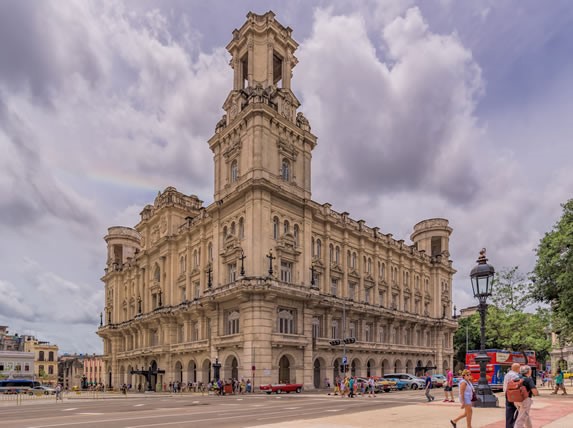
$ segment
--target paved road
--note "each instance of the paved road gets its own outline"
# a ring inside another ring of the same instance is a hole
[[[343,398],[321,394],[297,394],[234,396],[217,397],[180,394],[176,395],[144,395],[134,394],[127,397],[111,397],[97,400],[77,399],[70,398],[56,404],[53,400],[0,407],[0,427],[21,428],[77,427],[120,428],[167,427],[171,428],[184,427],[246,427],[297,420],[305,420],[377,409],[401,406],[423,402],[424,398],[421,391],[403,391],[378,395],[375,399],[358,397],[354,399]]]

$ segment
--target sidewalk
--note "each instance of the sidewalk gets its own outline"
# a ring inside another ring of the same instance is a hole
[[[280,427],[313,428],[327,428],[331,427],[346,428],[368,428],[381,426],[392,427],[427,428],[451,428],[449,420],[457,416],[462,412],[458,403],[445,403],[436,401],[431,403],[424,403],[349,414],[345,413],[336,414],[310,420],[303,420],[265,425],[258,425],[257,428],[276,428]],[[551,428],[573,428],[573,396],[549,395],[551,390],[543,389],[539,397],[534,397],[534,402],[531,413],[534,428],[542,427]],[[497,394],[499,399],[499,408],[474,408],[472,423],[472,428],[505,428],[505,402],[502,394]],[[466,422],[462,419],[457,426],[461,428],[466,428]]]

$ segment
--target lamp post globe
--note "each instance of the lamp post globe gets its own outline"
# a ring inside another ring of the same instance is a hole
[[[490,359],[485,350],[485,322],[487,311],[487,299],[491,294],[495,271],[494,267],[487,263],[486,250],[484,247],[480,252],[476,266],[471,270],[470,275],[474,297],[478,299],[481,325],[480,351],[474,360],[480,365],[480,376],[476,390],[477,401],[474,401],[474,407],[498,407],[498,399],[493,393],[486,377],[486,367]]]

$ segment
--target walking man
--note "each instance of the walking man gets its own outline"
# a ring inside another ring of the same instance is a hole
[[[449,370],[448,368],[446,375],[446,384],[444,387],[445,397],[444,402],[454,402],[453,389],[453,373],[450,368]],[[448,396],[449,394],[450,398],[448,400]]]
[[[431,376],[429,372],[426,372],[425,375],[426,375],[425,384],[425,395],[429,403],[430,402],[432,401],[436,398],[430,394],[430,393],[432,386],[432,381]]]
[[[558,368],[556,373],[555,380],[555,390],[550,394],[557,394],[557,393],[561,388],[563,392],[563,396],[567,394],[564,383],[564,377],[563,373],[560,368]]]
[[[506,428],[513,428],[517,417],[518,412],[515,404],[507,400],[507,389],[509,381],[519,379],[520,363],[513,363],[510,370],[506,374],[504,378],[503,386],[503,390],[505,397],[505,412]]]

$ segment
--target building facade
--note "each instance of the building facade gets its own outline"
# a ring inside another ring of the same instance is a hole
[[[103,384],[105,379],[104,362],[101,355],[95,355],[87,356],[83,359],[83,370],[87,386],[93,386]]]
[[[277,22],[272,11],[260,16],[249,12],[246,23],[234,32],[228,47],[234,72],[233,87],[223,105],[225,112],[208,144],[214,155],[214,202],[206,207],[195,195],[185,195],[170,186],[141,211],[141,221],[133,228],[111,226],[105,239],[108,249],[107,265],[102,280],[105,284],[105,316],[98,333],[104,341],[105,383],[110,386],[146,382],[149,389],[172,381],[208,383],[220,363],[221,378],[249,378],[256,383],[301,382],[308,389],[324,387],[326,382],[338,376],[345,356],[350,374],[365,376],[397,371],[414,373],[416,368],[436,366],[439,373],[452,366],[454,333],[457,324],[451,315],[452,262],[449,258],[449,237],[452,231],[446,219],[428,219],[414,225],[411,245],[349,216],[348,212],[336,212],[329,203],[320,204],[311,199],[311,159],[317,140],[291,88],[291,76],[297,60],[294,54],[298,44],[291,38],[292,30]],[[355,343],[344,344],[344,338],[355,338]],[[333,339],[341,339],[341,345],[331,345]]]
[[[23,352],[25,336],[21,336],[17,334],[9,334],[8,327],[6,326],[0,326],[0,351],[18,351]]]
[[[34,379],[34,354],[29,352],[9,351],[0,350],[0,379]]]
[[[84,355],[80,354],[64,354],[59,357],[58,364],[58,382],[67,390],[80,389],[85,385],[84,366]]]
[[[34,354],[34,374],[35,378],[45,384],[56,385],[58,378],[58,346],[45,341],[40,341],[29,335],[24,342],[24,351],[29,352]]]

